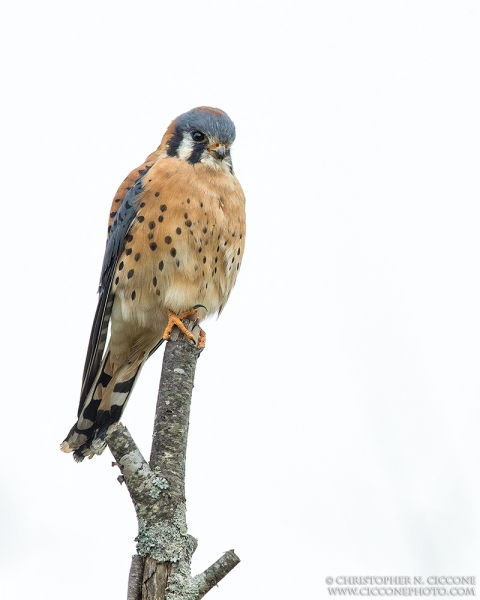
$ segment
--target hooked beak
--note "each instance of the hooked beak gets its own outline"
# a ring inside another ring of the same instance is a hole
[[[222,160],[225,158],[226,154],[226,149],[224,145],[220,145],[213,150],[213,155],[214,153],[215,157],[221,160]]]

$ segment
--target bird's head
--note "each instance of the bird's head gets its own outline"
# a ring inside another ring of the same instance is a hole
[[[230,152],[230,148],[235,138],[235,126],[226,113],[219,109],[208,107],[197,107],[183,114],[173,121],[164,136],[160,147],[164,147],[168,156],[175,157],[193,164],[201,163],[215,170],[227,170],[233,173]]]

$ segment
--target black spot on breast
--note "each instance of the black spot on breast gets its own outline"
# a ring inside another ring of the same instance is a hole
[[[234,256],[231,261],[232,263],[233,264],[235,260]]]
[[[145,202],[141,202],[143,203],[140,203],[139,207],[142,208],[145,206]]]
[[[122,260],[119,264],[119,270],[122,270],[124,268],[124,264]]]
[[[174,257],[176,256],[176,249],[174,248],[173,247],[170,251],[171,256]]]
[[[167,210],[167,206],[164,204],[160,206],[160,210],[163,212],[165,212]]]
[[[239,239],[242,239],[243,235],[244,234],[240,234],[239,237]]]
[[[160,193],[158,191],[156,192],[155,193],[155,197],[159,197]]]
[[[122,202],[121,201],[122,199],[121,198],[117,198],[113,201],[116,203]]]
[[[179,267],[180,266],[180,262],[179,259],[176,259],[175,263],[176,261],[176,266]]]
[[[201,246],[198,250],[199,254],[200,253],[202,252],[202,248]]]
[[[151,230],[155,228],[155,223],[154,221],[150,221],[148,225],[149,229],[151,229]]]
[[[182,228],[178,227],[176,229],[176,234],[179,235],[181,234],[181,229]]]
[[[184,213],[184,218],[187,219],[188,219],[188,213]]]
[[[205,265],[207,258],[206,260],[206,256],[204,256],[203,258],[203,262]]]
[[[168,246],[172,241],[172,238],[170,236],[166,236],[165,238],[165,242]]]
[[[161,214],[158,218],[158,220],[160,223],[163,222],[164,218]]]
[[[203,202],[200,202],[200,207],[203,208]]]
[[[237,255],[240,255],[241,252],[240,247],[237,251]]]
[[[164,267],[164,262],[162,261],[161,260],[158,266],[159,270],[162,271]]]
[[[237,263],[237,267],[236,268],[238,272],[240,265],[240,264],[241,263]]]
[[[236,233],[234,231],[232,234],[232,237],[235,237]]]
[[[219,262],[218,261],[218,257],[215,257],[215,263]]]
[[[141,214],[138,218],[138,222],[142,223],[145,219],[146,218],[142,215]]]
[[[156,295],[159,296],[160,296],[160,292],[161,293],[159,289],[156,289]]]
[[[110,214],[110,218],[114,218],[117,213],[116,210],[115,212],[111,212]]]
[[[154,235],[153,233],[149,233],[148,236],[148,238],[149,240],[153,239]]]
[[[220,246],[217,246],[217,248],[216,252],[218,253],[220,248]]]
[[[125,251],[125,253],[128,257],[131,253],[132,255],[132,248],[127,248]]]
[[[127,274],[127,278],[129,279],[133,277],[134,273],[134,269],[130,269]]]
[[[127,242],[131,242],[133,240],[133,236],[131,234],[127,234],[125,238]]]
[[[190,199],[188,197],[187,199],[187,203],[190,203]]]
[[[131,299],[134,300],[136,296],[136,294],[135,289],[131,294]]]
[[[119,281],[119,277],[117,276],[115,279],[115,285],[118,285]]]
[[[186,219],[185,224],[187,227],[191,227],[192,223],[192,221],[191,220],[187,220]]]
[[[204,234],[207,233],[207,227],[203,227],[202,231]]]
[[[154,276],[152,281],[155,288],[157,285],[157,278],[155,277]]]
[[[138,262],[141,256],[141,254],[140,253],[136,253],[134,257],[135,261],[137,261]]]
[[[156,250],[157,246],[158,245],[154,242],[150,243],[150,248],[152,251]]]

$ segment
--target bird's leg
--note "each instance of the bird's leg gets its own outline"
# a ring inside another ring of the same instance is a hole
[[[168,321],[167,325],[163,334],[163,339],[167,341],[170,337],[173,327],[176,326],[191,340],[194,340],[194,336],[185,326],[182,322],[182,319],[184,319],[195,314],[196,310],[192,308],[177,315],[177,314],[170,310],[167,310],[168,316]]]

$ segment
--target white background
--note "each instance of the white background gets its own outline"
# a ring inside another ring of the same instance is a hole
[[[199,361],[192,409],[187,464],[188,530],[200,540],[192,571],[200,572],[232,547],[243,561],[208,597],[214,600],[327,598],[326,576],[353,575],[479,575],[479,439],[480,293],[479,273],[480,7],[473,1],[245,1],[108,1],[6,2],[1,15],[2,316],[2,389],[0,481],[0,594],[2,599],[95,600],[124,598],[137,523],[126,489],[118,484],[109,453],[79,465],[57,448],[75,421],[83,363],[94,311],[110,203],[121,180],[157,146],[171,119],[197,105],[219,106],[233,118],[238,131],[232,159],[248,200],[247,250],[236,289],[219,321],[207,322],[208,346]],[[161,358],[160,351],[145,368],[123,420],[148,456]]]

